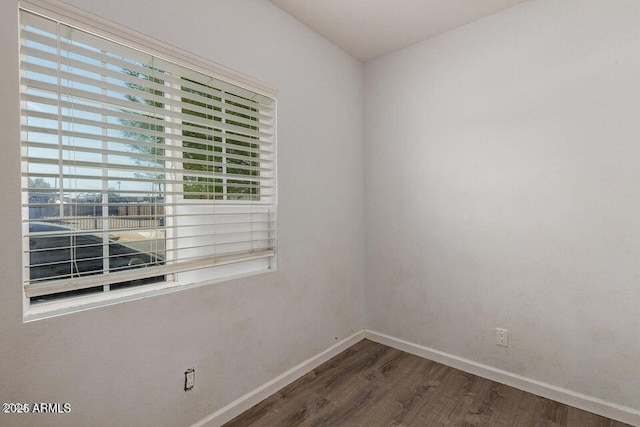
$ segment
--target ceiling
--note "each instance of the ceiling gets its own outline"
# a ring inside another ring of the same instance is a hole
[[[273,3],[359,60],[367,61],[450,30],[522,2],[526,0],[269,0]]]

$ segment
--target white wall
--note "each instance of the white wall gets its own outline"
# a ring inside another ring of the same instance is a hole
[[[23,324],[22,313],[20,257],[18,68],[17,57],[17,1],[0,1],[0,64],[4,74],[0,82],[0,128],[2,132],[0,233],[3,237],[0,254],[0,402],[71,402],[71,415],[46,416],[0,415],[0,425],[59,426],[176,426],[192,424],[285,371],[364,327],[361,295],[364,277],[363,224],[362,65],[266,1],[239,0],[145,1],[115,0],[72,0],[74,5],[279,87],[278,105],[279,207],[278,217],[279,255],[278,272]],[[196,386],[189,394],[182,390],[184,371],[191,366],[196,368]]]
[[[640,314],[640,138],[640,2],[629,0],[536,0],[525,3],[459,29],[368,63],[365,67],[365,140],[367,328],[498,368],[621,405],[640,409]],[[511,329],[509,349],[496,347],[494,328],[498,326]]]

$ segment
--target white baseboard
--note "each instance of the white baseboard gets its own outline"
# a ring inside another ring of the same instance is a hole
[[[324,351],[306,360],[282,374],[234,401],[199,421],[195,423],[192,427],[210,427],[219,426],[231,420],[294,381],[363,339],[365,332],[362,330],[336,343]]]
[[[365,330],[365,338],[439,363],[531,393],[590,412],[616,420],[636,426],[640,426],[640,410],[627,407],[582,394],[506,371],[407,341],[370,330]]]

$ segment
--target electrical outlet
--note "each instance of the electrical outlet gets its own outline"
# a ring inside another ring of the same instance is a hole
[[[501,328],[496,328],[496,344],[499,346],[508,347],[508,338],[509,332],[507,329]]]
[[[195,368],[191,368],[186,371],[185,372],[185,381],[184,390],[187,391],[191,390],[194,386]]]

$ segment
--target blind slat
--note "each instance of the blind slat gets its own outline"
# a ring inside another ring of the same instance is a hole
[[[165,80],[178,85],[188,82],[194,83],[184,86],[197,90],[209,88],[220,91],[228,92],[235,102],[242,105],[253,106],[268,113],[273,111],[272,99],[229,84],[203,74],[171,63],[145,53],[137,52],[133,49],[117,45],[105,40],[78,32],[73,39],[65,38],[56,39],[53,28],[49,28],[47,36],[32,31],[28,26],[21,30],[21,40],[38,43],[51,49],[60,48],[66,55],[73,54],[86,59],[91,59],[146,74],[153,70],[162,71]],[[42,22],[33,22],[31,27],[42,27]]]
[[[264,140],[250,139],[235,134],[225,133],[211,129],[198,128],[191,125],[179,125],[175,123],[160,121],[153,123],[146,120],[135,120],[135,116],[120,124],[107,121],[97,121],[92,119],[25,109],[22,116],[29,118],[40,118],[46,120],[58,120],[68,127],[83,125],[102,130],[120,131],[142,136],[159,139],[179,140],[192,143],[217,147],[227,147],[238,150],[263,154],[271,154],[269,148],[272,144]],[[146,145],[153,144],[139,141],[134,137],[124,138],[107,135],[115,141],[130,145]],[[172,133],[171,130],[182,130],[203,135],[204,137],[193,137]],[[58,132],[58,130],[44,127],[28,126],[31,131],[36,132],[40,129],[50,129],[42,132]],[[143,127],[133,127],[126,125],[130,122],[134,122],[138,125],[148,125],[151,129]],[[68,136],[70,132],[80,134],[93,135],[86,132],[75,132],[71,130],[64,130]],[[221,139],[225,137],[226,141],[216,141],[206,137],[217,137]],[[252,146],[238,145],[236,141],[249,143]],[[262,150],[251,147],[256,146],[263,148]],[[165,130],[154,130],[153,127]],[[155,147],[158,143],[151,145]],[[98,135],[104,137],[105,135]]]
[[[122,138],[112,137],[81,132],[64,131],[60,132],[50,128],[31,126],[26,125],[21,128],[26,132],[37,133],[89,140],[109,142],[154,149],[163,149],[167,151],[185,152],[192,154],[210,156],[223,156],[222,152],[211,151],[177,145],[168,145],[160,146],[157,144],[139,142]],[[227,152],[223,154],[226,158],[252,162],[268,163],[271,161],[262,157],[258,157],[244,156]],[[163,157],[157,160],[163,160],[190,163],[197,163],[198,158],[170,157]],[[140,152],[120,152],[124,155],[128,155],[132,157],[146,158],[152,160],[157,158],[157,156]],[[23,147],[35,146],[39,143],[39,148],[48,148],[46,143],[27,140],[23,140]],[[67,148],[73,152],[76,147],[89,152],[95,148],[76,145],[61,144],[63,149]],[[271,151],[257,149],[253,151],[264,156],[273,155]],[[240,147],[232,146],[221,146],[220,148],[227,147],[231,150],[240,151],[246,151],[244,147]],[[196,144],[206,145],[210,145],[210,141],[200,141]],[[218,146],[211,143],[212,146]]]
[[[189,119],[194,122],[203,123],[203,119],[193,114],[181,114],[177,111],[189,110],[207,116],[225,118],[227,121],[218,121],[210,120],[209,124],[213,127],[223,128],[233,132],[258,139],[271,137],[271,133],[256,131],[250,128],[238,126],[228,123],[229,119],[235,121],[233,115],[218,112],[212,108],[206,108],[187,101],[191,100],[185,97],[188,92],[180,92],[174,97],[169,97],[170,92],[177,92],[163,86],[158,86],[158,88],[142,86],[138,88],[118,85],[88,76],[33,64],[22,63],[23,70],[37,73],[52,77],[60,76],[62,82],[57,89],[61,95],[73,96],[76,92],[77,88],[74,83],[84,86],[98,87],[108,92],[123,95],[128,101],[126,105],[135,108],[139,105],[152,103],[161,104],[165,111],[161,111],[168,117]],[[119,97],[103,94],[96,99],[101,103]],[[248,126],[254,127],[259,126],[259,122],[255,121]]]
[[[99,103],[103,103],[124,108],[135,116],[140,116],[140,120],[130,120],[133,122],[143,123],[148,125],[161,126],[169,126],[170,121],[160,120],[153,121],[153,116],[145,118],[144,114],[151,114],[165,112],[151,109],[145,104],[105,96],[77,89],[79,90],[74,90],[73,98],[77,99],[81,98]],[[213,136],[222,137],[252,144],[259,144],[263,140],[250,138],[242,135],[233,134],[229,134],[214,130],[214,125],[221,129],[220,122],[213,122],[210,130],[202,129],[201,133],[209,134]],[[57,87],[53,84],[26,78],[21,79],[24,86],[31,88],[39,89],[57,94]],[[177,123],[173,126],[180,130],[190,130],[194,129],[181,124]],[[103,112],[105,116],[109,116],[110,108],[105,108]],[[135,129],[141,130],[144,129],[139,126]],[[77,111],[84,111],[81,106]],[[170,118],[170,116],[161,116],[164,118]]]

